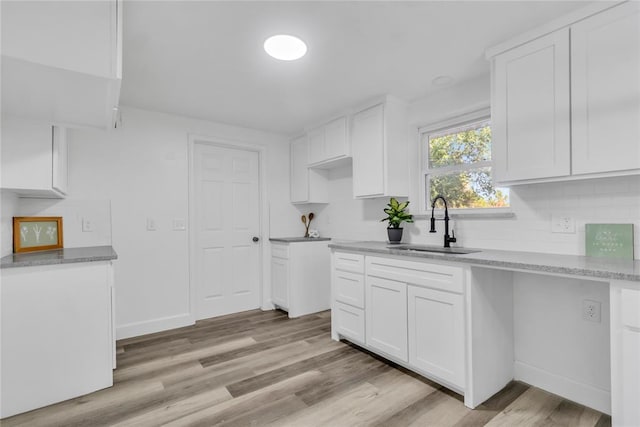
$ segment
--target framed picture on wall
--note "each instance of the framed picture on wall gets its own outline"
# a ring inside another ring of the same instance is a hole
[[[63,248],[63,230],[62,217],[13,217],[13,239],[14,253],[48,250]]]

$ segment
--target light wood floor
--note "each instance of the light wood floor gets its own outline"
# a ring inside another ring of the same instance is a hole
[[[223,425],[246,426],[391,426],[610,426],[610,417],[519,382],[514,382],[474,411],[464,407],[461,396],[346,343],[330,340],[330,312],[289,320],[282,311],[251,311],[197,322],[195,326],[124,340],[118,342],[118,369],[114,371],[114,387],[4,420],[1,426],[160,426],[204,426]]]

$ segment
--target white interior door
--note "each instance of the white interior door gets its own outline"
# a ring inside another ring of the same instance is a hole
[[[196,143],[194,150],[194,214],[195,270],[194,275],[196,294],[196,318],[201,319],[258,308],[260,304],[260,279],[261,275],[260,252],[261,242],[252,240],[260,235],[259,156],[256,152]]]

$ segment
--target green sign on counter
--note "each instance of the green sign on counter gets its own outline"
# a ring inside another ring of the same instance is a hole
[[[634,259],[634,247],[633,224],[586,224],[585,230],[586,234],[585,243],[586,241],[586,255],[596,257],[604,257],[630,259]]]

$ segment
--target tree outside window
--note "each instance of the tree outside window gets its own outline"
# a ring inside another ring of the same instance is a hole
[[[491,175],[491,127],[488,120],[482,120],[459,127],[452,127],[436,132],[422,133],[423,146],[428,151],[427,162],[424,176],[427,199],[426,208],[430,208],[430,201],[438,195],[444,196],[447,200],[449,207],[462,209],[473,208],[501,208],[509,206],[509,189],[494,187]]]

